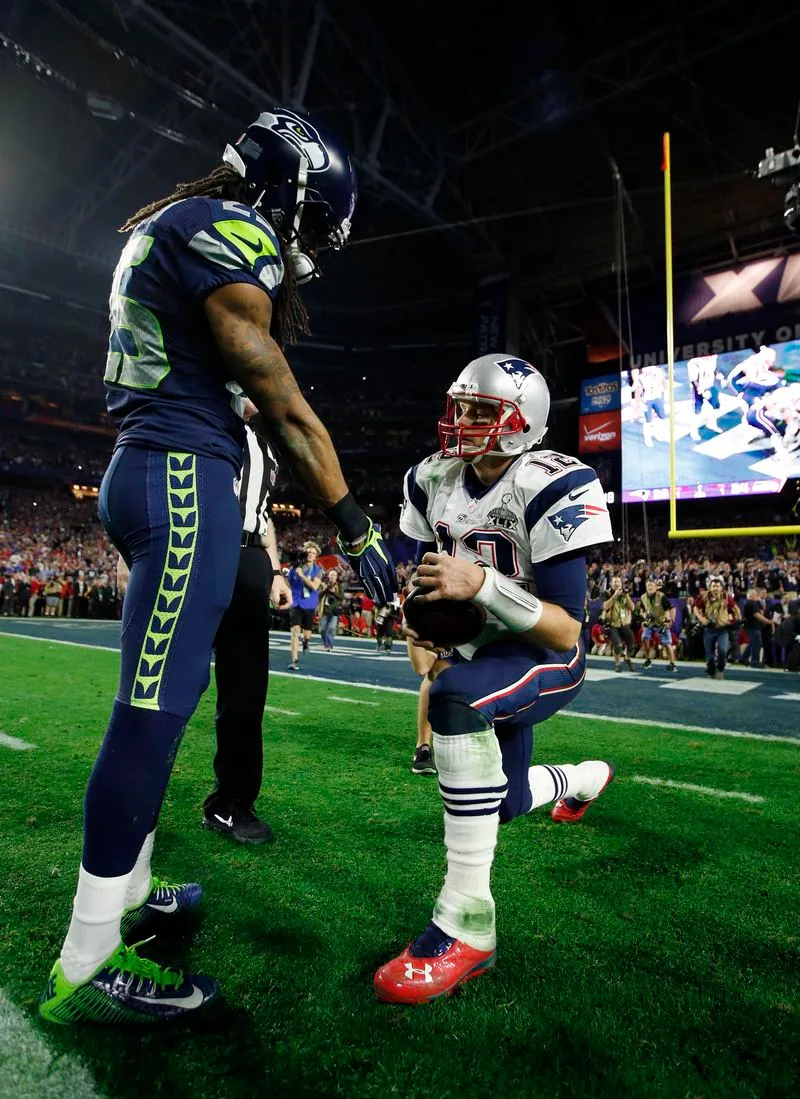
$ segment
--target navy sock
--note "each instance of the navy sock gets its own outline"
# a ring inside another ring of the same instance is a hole
[[[82,864],[88,872],[101,877],[115,877],[127,873],[133,868],[146,836],[155,826],[185,725],[186,719],[172,714],[135,707],[116,701],[107,730],[87,787],[84,811],[85,828]]]
[[[437,957],[445,953],[452,945],[455,940],[438,927],[435,923],[431,922],[425,930],[415,939],[410,948],[411,955],[415,957]]]

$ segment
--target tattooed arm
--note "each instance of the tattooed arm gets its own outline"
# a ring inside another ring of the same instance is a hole
[[[204,310],[217,346],[230,373],[258,408],[269,436],[274,440],[297,482],[322,508],[330,508],[349,493],[329,433],[302,395],[284,355],[269,333],[272,310],[271,300],[263,290],[247,283],[236,283],[220,287],[205,299]]]

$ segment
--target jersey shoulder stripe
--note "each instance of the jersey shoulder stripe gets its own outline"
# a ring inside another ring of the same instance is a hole
[[[525,521],[528,531],[532,530],[554,505],[558,504],[567,494],[576,493],[575,500],[580,498],[580,490],[591,485],[596,479],[596,472],[574,457],[548,451],[544,452],[534,452],[526,458],[518,476],[518,483],[528,498],[525,508]]]
[[[414,480],[429,498],[439,485],[448,478],[455,479],[461,471],[464,465],[461,459],[453,457],[446,457],[439,451],[425,458],[413,468]]]
[[[405,482],[406,497],[413,506],[423,517],[427,517],[427,512],[429,501],[428,495],[424,488],[419,483],[417,479],[417,472],[420,466],[415,466],[407,471]]]
[[[178,236],[193,254],[210,267],[232,272],[239,271],[260,284],[273,297],[283,280],[283,267],[278,239],[270,224],[252,208],[244,204],[217,199],[189,198],[174,204],[161,213],[156,223],[158,230],[167,231]]]

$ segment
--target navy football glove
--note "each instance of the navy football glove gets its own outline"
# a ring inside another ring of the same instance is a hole
[[[369,527],[366,537],[355,550],[343,543],[340,536],[337,540],[337,547],[347,558],[364,585],[367,592],[378,607],[391,602],[397,593],[396,574],[394,564],[382,536],[380,525],[369,520]]]

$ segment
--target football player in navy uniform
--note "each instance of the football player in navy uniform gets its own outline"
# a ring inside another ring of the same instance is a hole
[[[706,426],[717,434],[723,430],[717,423],[721,407],[719,385],[725,379],[718,367],[718,356],[713,354],[690,359],[687,363],[687,373],[691,388],[693,415],[690,428],[690,438],[695,441],[700,441],[699,427]]]
[[[420,542],[423,553],[415,583],[431,590],[422,599],[472,600],[486,610],[485,629],[470,644],[458,647],[458,660],[443,669],[431,686],[428,711],[443,803],[447,873],[429,924],[400,955],[378,969],[373,983],[380,1000],[418,1004],[445,995],[495,964],[495,908],[489,882],[499,824],[553,801],[552,819],[567,822],[580,820],[614,775],[606,761],[531,766],[533,729],[576,697],[584,677],[585,655],[580,640],[587,580],[585,550],[613,538],[603,491],[594,471],[573,457],[546,450],[531,451],[545,435],[550,400],[545,380],[533,366],[517,358],[494,354],[470,362],[448,391],[448,410],[439,427],[442,450],[408,471],[405,479],[401,531]]]
[[[748,410],[755,402],[784,384],[784,379],[776,373],[777,351],[772,347],[761,345],[758,350],[739,362],[728,374],[726,382],[738,396],[743,418],[746,419]]]
[[[658,366],[648,366],[641,369],[633,385],[634,397],[638,399],[642,412],[643,437],[646,445],[651,448],[654,444],[654,431],[655,423],[654,416],[663,421],[666,417],[664,402],[666,391],[666,381],[662,368]]]
[[[347,151],[321,124],[297,112],[276,108],[263,112],[224,153],[223,163],[202,180],[179,185],[172,194],[141,209],[121,227],[130,234],[114,274],[110,298],[111,331],[105,377],[108,410],[120,430],[98,503],[105,528],[131,570],[121,626],[121,677],[110,720],[86,793],[83,855],[69,932],[40,1001],[41,1016],[53,1022],[152,1022],[185,1016],[216,998],[218,987],[213,979],[163,967],[140,957],[121,940],[155,912],[163,919],[197,904],[200,885],[171,885],[151,876],[150,859],[156,822],[183,731],[209,681],[212,641],[232,594],[239,559],[241,519],[234,485],[242,463],[245,396],[257,405],[267,433],[298,482],[340,530],[340,546],[377,602],[391,601],[395,591],[394,568],[378,529],[350,495],[327,431],[302,396],[281,348],[306,326],[297,286],[315,274],[317,251],[346,245],[356,199],[356,181]]]

